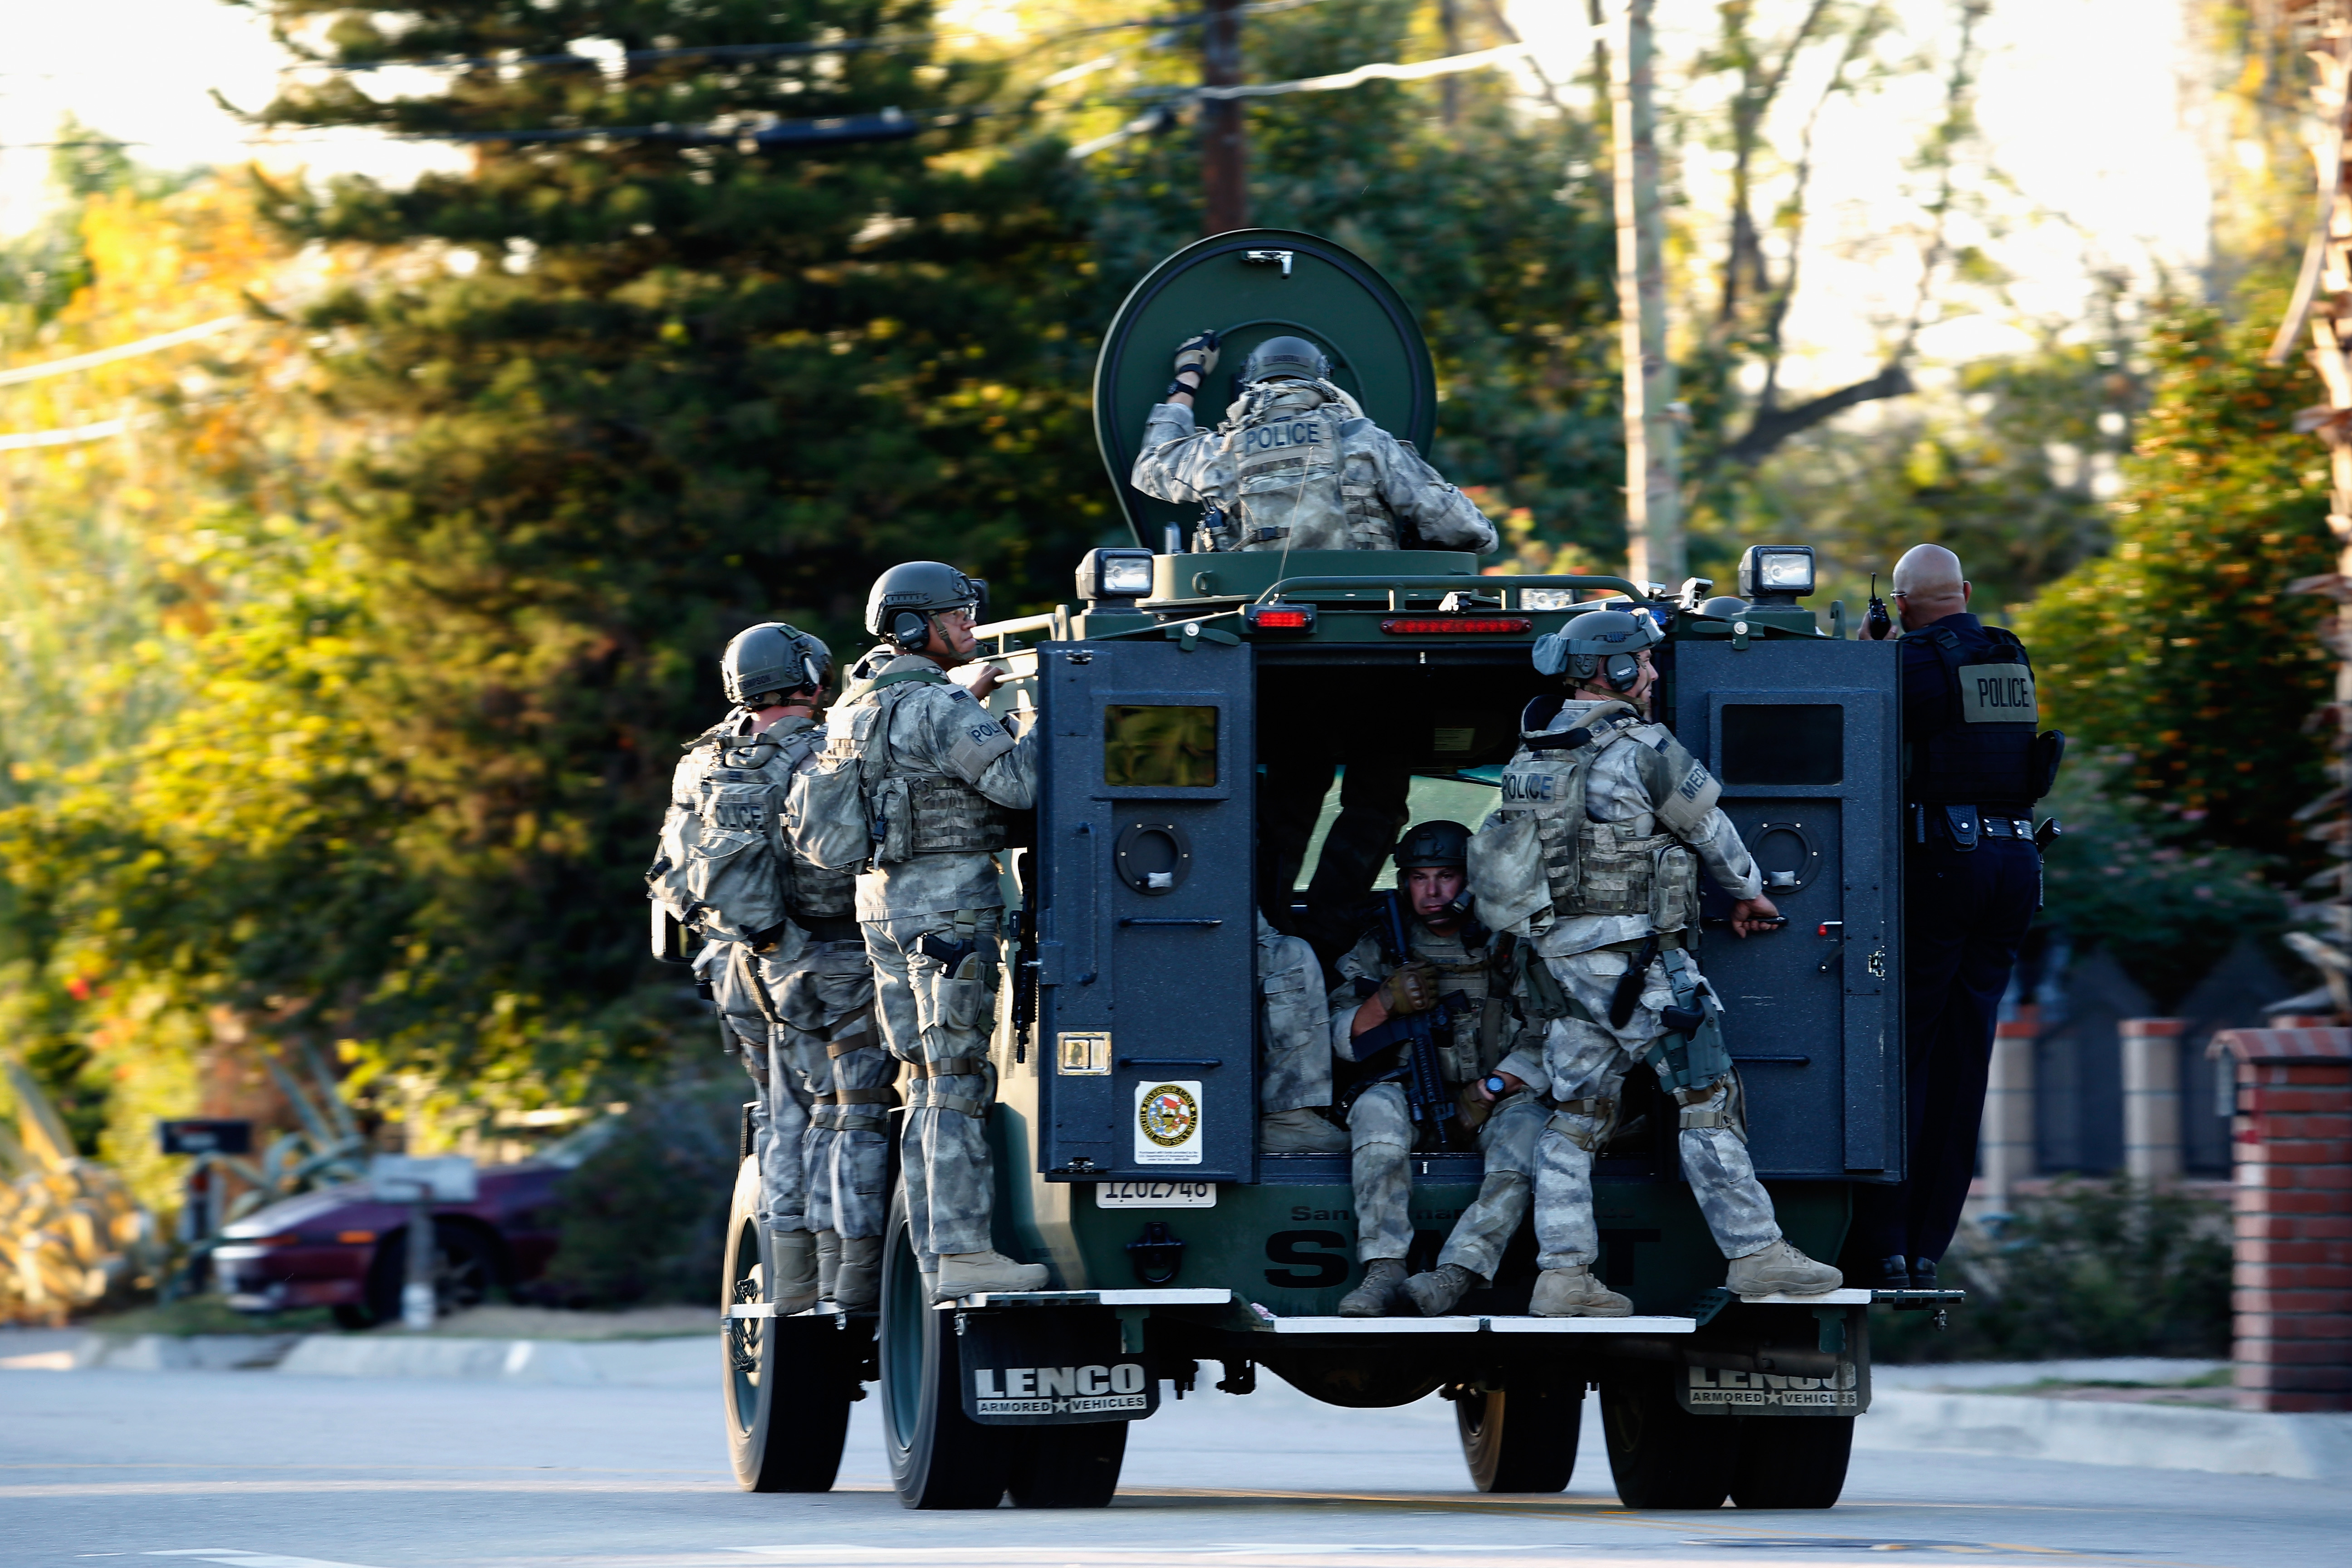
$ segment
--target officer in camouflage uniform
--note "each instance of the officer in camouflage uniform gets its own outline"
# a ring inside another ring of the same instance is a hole
[[[784,783],[814,752],[814,715],[832,675],[832,658],[823,642],[783,623],[761,623],[736,636],[721,658],[732,713],[690,743],[676,772],[658,857],[647,877],[656,899],[707,939],[695,966],[719,1008],[725,1045],[740,1058],[759,1094],[751,1116],[763,1210],[772,1237],[777,1306],[796,1312],[825,1294],[850,1307],[872,1307],[878,1296],[879,1220],[872,1217],[887,1171],[887,1150],[876,1133],[859,1145],[839,1125],[840,1106],[887,1100],[890,1063],[872,1035],[872,983],[851,910],[852,878],[821,869],[793,852],[779,826]]]
[[[1785,1242],[1748,1155],[1738,1080],[1721,1041],[1719,1006],[1692,957],[1701,864],[1735,900],[1730,924],[1739,936],[1771,929],[1777,915],[1740,837],[1716,804],[1720,786],[1645,710],[1656,676],[1647,649],[1662,637],[1646,613],[1596,609],[1537,642],[1538,669],[1570,676],[1569,700],[1537,699],[1522,719],[1523,743],[1504,774],[1503,802],[1473,844],[1470,872],[1482,910],[1530,934],[1535,951],[1564,992],[1569,1014],[1548,1025],[1543,1068],[1557,1107],[1538,1143],[1534,1212],[1541,1272],[1530,1310],[1538,1316],[1628,1316],[1633,1304],[1592,1276],[1599,1241],[1592,1208],[1591,1163],[1616,1124],[1624,1077],[1636,1060],[1646,1060],[1679,1108],[1680,1162],[1739,1294],[1815,1294],[1838,1288],[1842,1277]]]
[[[982,1121],[993,1099],[995,1069],[988,1056],[994,1021],[1003,905],[995,852],[1007,847],[1011,813],[1033,807],[1038,779],[1034,729],[1016,738],[980,706],[997,679],[992,665],[971,663],[978,646],[971,629],[985,587],[945,563],[922,562],[894,567],[877,581],[868,597],[867,628],[897,650],[872,676],[846,690],[828,721],[828,752],[857,758],[874,842],[870,868],[856,879],[856,913],[875,972],[881,1030],[891,1054],[911,1066],[901,1165],[912,1242],[937,1302],[982,1292],[1043,1289],[1047,1268],[1005,1258],[992,1247],[992,1170]]]
[[[1480,1279],[1491,1279],[1507,1242],[1528,1212],[1535,1143],[1549,1113],[1538,1092],[1523,1087],[1496,1100],[1477,1087],[1489,1074],[1509,1067],[1522,1078],[1540,1078],[1541,1037],[1527,1031],[1517,994],[1522,956],[1517,937],[1493,934],[1466,912],[1464,895],[1469,829],[1458,823],[1436,820],[1414,826],[1395,850],[1409,954],[1391,954],[1385,922],[1368,932],[1337,964],[1342,982],[1331,994],[1330,1037],[1335,1052],[1350,1061],[1395,1066],[1359,1089],[1349,1108],[1352,1182],[1364,1279],[1339,1306],[1341,1316],[1374,1318],[1411,1309],[1443,1316]],[[1443,1005],[1447,1026],[1434,1037],[1442,1076],[1454,1099],[1443,1114],[1475,1137],[1486,1163],[1479,1194],[1455,1225],[1435,1270],[1407,1281],[1404,1260],[1411,1244],[1409,1155],[1418,1138],[1402,1075],[1404,1037],[1397,1019],[1431,1012]]]
[[[1259,1146],[1263,1152],[1345,1152],[1349,1148],[1348,1134],[1321,1112],[1333,1101],[1333,1076],[1320,963],[1306,941],[1277,932],[1261,914],[1257,919],[1257,973],[1261,995],[1264,1046],[1260,1079]]]
[[[1251,353],[1242,394],[1213,431],[1196,428],[1192,401],[1218,358],[1217,334],[1205,331],[1180,344],[1165,401],[1152,407],[1129,480],[1137,489],[1166,500],[1200,502],[1210,510],[1203,543],[1209,548],[1255,551],[1396,549],[1408,544],[1484,552],[1495,548],[1496,532],[1483,513],[1405,443],[1371,422],[1349,395],[1329,381],[1330,361],[1316,344],[1296,336],[1271,337]],[[1341,805],[1308,887],[1307,936],[1328,956],[1353,941],[1348,916],[1369,890],[1381,860],[1408,820],[1408,771],[1362,756],[1349,761],[1341,785]],[[1260,794],[1261,837],[1258,879],[1267,915],[1280,930],[1291,929],[1290,896],[1339,757],[1320,747],[1267,756]]]

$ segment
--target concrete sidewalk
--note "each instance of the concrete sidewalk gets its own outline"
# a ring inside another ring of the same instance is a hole
[[[2178,1384],[2221,1363],[2134,1360],[1874,1367],[1873,1408],[1856,1427],[1856,1447],[1867,1450],[1956,1453],[2099,1465],[2328,1480],[2352,1479],[2352,1415],[2285,1415],[2143,1404],[2118,1404],[1964,1390],[2068,1384]],[[398,1333],[290,1335],[117,1336],[61,1331],[0,1333],[0,1371],[270,1372],[279,1375],[371,1379],[438,1379],[544,1385],[713,1388],[719,1370],[716,1329],[709,1335],[622,1341],[467,1338]]]

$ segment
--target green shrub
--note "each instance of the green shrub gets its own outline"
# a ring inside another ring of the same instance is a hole
[[[1990,1236],[1968,1231],[1943,1266],[1944,1281],[1969,1291],[1969,1303],[1950,1312],[1950,1331],[1937,1334],[1924,1313],[1883,1314],[1873,1322],[1874,1355],[1885,1361],[2013,1360],[2112,1356],[2225,1357],[2230,1353],[2231,1254],[2224,1206],[2210,1200],[2118,1179],[2101,1183],[2063,1183],[2049,1197],[2026,1201]]]
[[[737,1168],[742,1102],[752,1097],[748,1080],[733,1073],[718,1079],[677,1080],[635,1100],[616,1131],[559,1184],[556,1215],[561,1242],[545,1278],[548,1293],[569,1307],[607,1309],[657,1302],[714,1300],[718,1290],[725,1225]]]

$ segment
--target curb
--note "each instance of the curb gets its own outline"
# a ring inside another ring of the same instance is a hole
[[[1854,1447],[1862,1450],[1950,1452],[2102,1465],[2323,1480],[2352,1479],[2352,1415],[2272,1413],[2076,1401],[2012,1395],[1887,1391],[1874,1391],[1870,1412],[1856,1423]]]
[[[15,1358],[13,1370],[161,1372],[262,1371],[282,1374],[352,1378],[436,1378],[550,1385],[698,1386],[712,1382],[718,1367],[714,1335],[633,1341],[575,1341],[321,1335],[113,1335],[88,1333],[68,1346]]]

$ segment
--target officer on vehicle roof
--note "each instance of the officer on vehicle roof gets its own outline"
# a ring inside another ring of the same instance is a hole
[[[975,663],[974,613],[984,600],[985,586],[946,563],[918,561],[885,572],[869,593],[866,627],[896,651],[875,673],[845,691],[828,722],[829,752],[855,752],[873,837],[870,868],[856,879],[856,911],[875,973],[878,1010],[889,1051],[914,1068],[900,1154],[911,1241],[938,1302],[978,1292],[1042,1289],[1048,1269],[998,1255],[992,1247],[992,1166],[982,1124],[995,1089],[988,1052],[994,1018],[1003,900],[994,853],[1007,847],[1012,813],[1034,806],[1037,782],[1036,730],[1014,737],[980,705],[998,679],[993,665]]]
[[[1974,1170],[1997,1012],[2020,947],[2041,901],[2041,864],[2031,819],[2033,803],[2048,793],[2063,751],[2063,735],[2037,735],[2038,706],[2028,653],[2015,637],[1965,612],[1971,590],[1958,556],[1940,545],[1920,544],[1897,562],[1892,593],[1904,627],[1900,646],[1906,815],[1904,941],[1908,1175],[1899,1185],[1857,1185],[1853,1253],[1873,1260],[1875,1288],[1936,1288],[1937,1265],[1955,1235]]]
[[[779,1310],[799,1312],[823,1295],[847,1308],[871,1308],[878,1299],[879,1194],[887,1167],[879,1111],[895,1072],[872,1029],[872,979],[852,912],[852,877],[824,870],[793,853],[779,826],[786,781],[814,752],[814,720],[834,669],[824,642],[782,622],[766,622],[740,632],[722,655],[722,674],[733,711],[689,743],[677,771],[650,883],[654,898],[707,940],[696,968],[711,987],[725,1037],[758,1088],[753,1139],[774,1261],[772,1283]]]
[[[1701,863],[1734,900],[1729,924],[1742,938],[1779,923],[1752,858],[1718,806],[1719,784],[1645,710],[1657,676],[1648,650],[1663,637],[1648,614],[1605,609],[1583,612],[1534,645],[1536,668],[1569,679],[1569,700],[1536,699],[1522,718],[1522,744],[1505,772],[1503,800],[1471,846],[1472,887],[1481,910],[1498,926],[1524,931],[1563,994],[1564,1014],[1547,1025],[1543,1070],[1557,1106],[1537,1144],[1534,1215],[1540,1273],[1529,1310],[1538,1316],[1628,1316],[1633,1304],[1592,1275],[1599,1249],[1591,1166],[1618,1123],[1623,1079],[1636,1061],[1646,1061],[1678,1108],[1680,1164],[1728,1267],[1728,1286],[1737,1294],[1820,1294],[1841,1285],[1839,1271],[1808,1258],[1784,1239],[1748,1154],[1739,1080],[1721,1039],[1718,1002],[1694,962]],[[1503,1072],[1506,1090],[1520,1088],[1518,1073]]]
[[[1351,1175],[1364,1279],[1338,1307],[1342,1316],[1374,1317],[1412,1310],[1444,1316],[1475,1284],[1491,1280],[1505,1247],[1530,1209],[1534,1151],[1549,1110],[1521,1080],[1541,1078],[1542,1033],[1529,1030],[1517,995],[1526,956],[1517,937],[1491,932],[1470,914],[1465,894],[1470,830],[1462,824],[1439,819],[1414,826],[1394,851],[1409,952],[1391,953],[1384,920],[1338,962],[1341,981],[1330,997],[1330,1040],[1339,1058],[1369,1065],[1373,1075],[1355,1089],[1348,1118],[1352,1144]],[[1445,1116],[1475,1137],[1486,1162],[1480,1192],[1454,1226],[1433,1270],[1406,1279],[1404,1260],[1412,1241],[1410,1158],[1417,1136],[1404,1085],[1405,1020],[1444,1006],[1446,1027],[1433,1035],[1441,1077],[1454,1098]],[[1521,1086],[1500,1098],[1478,1090],[1480,1080],[1508,1068]]]
[[[1213,431],[1196,428],[1192,400],[1219,359],[1218,334],[1203,331],[1179,345],[1166,400],[1151,408],[1129,482],[1162,500],[1200,501],[1211,510],[1203,539],[1209,548],[1247,551],[1389,550],[1412,545],[1484,552],[1496,545],[1496,532],[1485,515],[1405,443],[1368,419],[1353,398],[1329,380],[1330,362],[1319,346],[1288,334],[1266,339],[1247,358],[1242,393]],[[1407,821],[1408,770],[1360,758],[1349,763],[1341,787],[1341,806],[1307,892],[1310,916],[1303,931],[1327,956],[1354,939],[1348,915],[1370,889],[1381,861]],[[1262,834],[1258,873],[1265,910],[1277,929],[1293,929],[1290,897],[1339,759],[1326,747],[1269,757],[1260,795]]]

